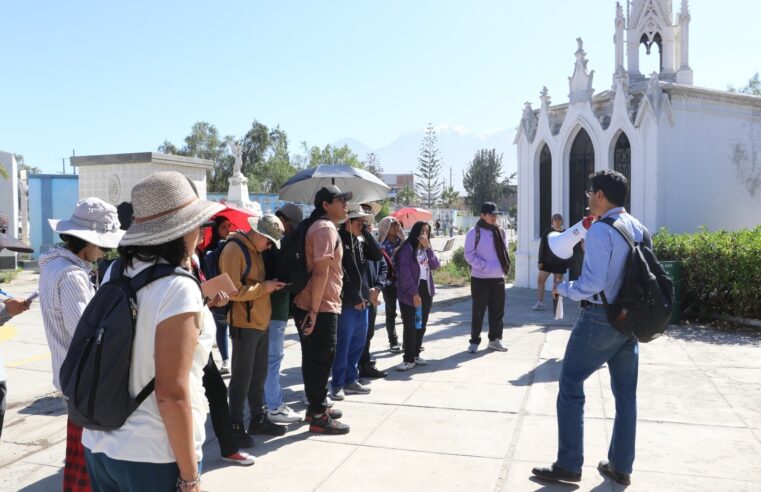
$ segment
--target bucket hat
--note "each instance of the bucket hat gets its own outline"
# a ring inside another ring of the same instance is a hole
[[[347,216],[345,220],[358,219],[363,219],[369,222],[374,222],[374,216],[372,213],[368,213],[363,210],[360,205],[353,204],[348,207]]]
[[[253,230],[272,241],[276,248],[280,249],[280,241],[284,232],[284,228],[281,221],[276,215],[268,213],[259,218],[251,217],[247,219],[252,229]]]
[[[131,191],[131,201],[134,211],[133,222],[119,244],[123,246],[149,246],[163,244],[183,236],[207,221],[214,215],[225,208],[222,204],[199,199],[189,180],[180,173],[171,171],[153,173],[137,183]]]
[[[78,202],[73,213],[70,218],[65,220],[53,219],[48,219],[50,226],[56,233],[73,236],[102,248],[112,249],[117,247],[124,233],[120,228],[120,224],[116,207],[96,197],[89,197]]]

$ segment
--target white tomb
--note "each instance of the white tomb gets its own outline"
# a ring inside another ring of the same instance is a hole
[[[7,176],[0,176],[0,226],[7,229],[7,235],[19,239],[19,202],[18,169],[17,162],[13,154],[8,152],[0,151],[0,166],[2,166]],[[0,269],[15,269],[17,266],[17,253],[12,252],[4,249],[0,254]]]
[[[518,157],[518,243],[516,265],[516,286],[535,288],[540,235],[548,227],[552,213],[562,213],[567,228],[584,216],[587,203],[585,192],[589,187],[589,173],[604,169],[615,169],[627,176],[630,182],[630,200],[626,207],[654,233],[664,226],[673,232],[694,232],[704,225],[708,230],[750,228],[761,224],[761,97],[693,86],[693,73],[689,65],[689,25],[691,18],[687,1],[682,0],[680,12],[674,17],[671,0],[633,0],[627,13],[617,4],[615,22],[615,70],[611,89],[594,94],[593,83],[594,71],[588,71],[586,53],[579,37],[574,71],[569,80],[569,101],[552,106],[546,88],[540,93],[541,107],[536,111],[526,102],[516,138]],[[660,72],[644,76],[639,69],[641,44],[655,56],[660,56]]]
[[[201,198],[206,199],[206,185],[207,171],[214,169],[211,160],[152,152],[83,156],[72,157],[72,165],[77,167],[79,176],[79,199],[95,196],[115,205],[131,199],[131,191],[135,184],[147,176],[160,171],[176,171],[181,173],[193,182]]]

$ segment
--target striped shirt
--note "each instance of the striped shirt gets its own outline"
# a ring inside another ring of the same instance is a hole
[[[39,263],[41,268],[39,287],[41,308],[46,335],[52,358],[53,384],[60,392],[59,373],[64,360],[80,317],[95,293],[89,275],[92,270],[92,264],[81,259],[66,248],[59,247],[51,250],[41,256]]]

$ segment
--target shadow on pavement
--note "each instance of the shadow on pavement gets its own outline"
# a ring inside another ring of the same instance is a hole
[[[562,360],[553,358],[546,360],[527,373],[517,379],[509,381],[513,386],[529,386],[535,383],[540,383],[557,382],[559,378],[560,372],[562,365]]]
[[[18,492],[58,492],[62,489],[63,479],[63,470],[62,468],[55,474],[47,477],[35,483],[20,489]]]
[[[744,345],[761,346],[761,331],[754,328],[725,328],[710,326],[685,326],[681,325],[677,326],[671,325],[665,335],[671,338],[688,342],[699,342],[720,345]]]
[[[58,416],[65,415],[67,412],[66,406],[61,398],[56,396],[46,396],[38,399],[18,411],[19,414],[32,415],[39,415]]]

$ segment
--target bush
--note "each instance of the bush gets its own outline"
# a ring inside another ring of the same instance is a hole
[[[761,232],[761,226],[753,230],[726,231],[710,232],[703,228],[695,234],[671,234],[667,229],[662,229],[653,237],[654,249],[659,260],[666,261],[679,260],[682,264],[682,311],[689,315],[700,317],[716,314],[748,318],[761,319]]]
[[[437,271],[434,271],[434,282],[445,285],[465,285],[470,282],[470,268],[464,256],[464,247],[459,247],[453,251],[452,256],[449,262]],[[515,276],[515,257],[517,242],[511,242],[508,248],[511,265],[510,271],[505,281],[512,282]]]

